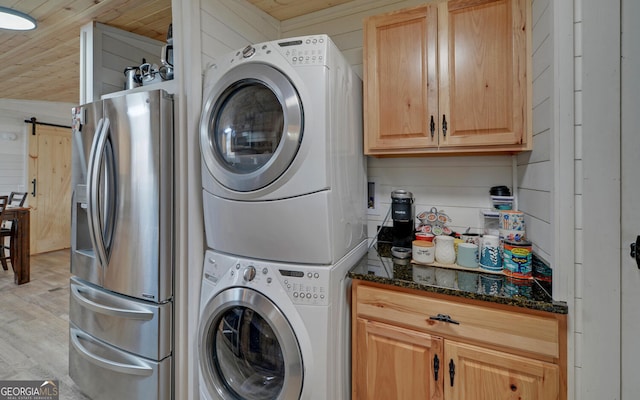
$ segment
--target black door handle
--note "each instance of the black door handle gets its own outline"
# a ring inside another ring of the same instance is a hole
[[[31,194],[34,197],[36,197],[36,179],[34,178],[31,182],[33,186],[33,190]]]
[[[630,256],[635,259],[638,268],[640,269],[640,236],[637,236],[635,243],[631,243],[630,246],[631,251],[630,252]]]

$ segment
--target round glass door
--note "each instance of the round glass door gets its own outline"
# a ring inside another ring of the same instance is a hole
[[[302,104],[295,88],[285,75],[278,70],[265,64],[247,63],[235,67],[220,78],[212,89],[205,103],[200,123],[200,139],[203,159],[209,171],[217,181],[229,189],[244,192],[261,189],[274,181],[289,167],[296,155],[302,138],[303,126]]]
[[[200,367],[209,393],[215,393],[223,399],[248,400],[276,400],[298,398],[302,388],[302,360],[297,340],[289,323],[279,309],[269,300],[261,294],[250,289],[240,288],[231,288],[218,295],[207,305],[200,329]]]

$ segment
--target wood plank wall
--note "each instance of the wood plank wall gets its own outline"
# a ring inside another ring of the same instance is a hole
[[[84,103],[99,100],[102,95],[124,90],[125,78],[124,71],[127,66],[140,66],[143,60],[158,67],[162,65],[160,60],[162,46],[166,43],[128,32],[99,23],[90,23],[82,27],[81,34],[81,48],[87,50],[81,53],[81,65],[83,65],[80,103]]]

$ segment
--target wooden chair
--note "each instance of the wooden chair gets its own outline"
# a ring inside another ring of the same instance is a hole
[[[0,262],[4,270],[8,270],[7,260],[11,260],[11,256],[6,257],[5,246],[5,242],[7,237],[11,238],[12,228],[6,228],[2,227],[0,230]],[[2,215],[5,209],[9,203],[9,196],[0,196],[0,220],[2,220]],[[12,265],[13,268],[13,262]]]
[[[8,199],[9,205],[13,206],[22,207],[24,206],[25,201],[27,197],[27,192],[11,192]]]
[[[14,265],[13,258],[11,250],[13,245],[13,241],[15,238],[17,228],[15,221],[2,221],[0,232],[0,262],[4,270],[8,270],[7,259],[11,262],[12,268]],[[27,199],[27,192],[11,192],[8,198],[8,206],[19,207],[23,207],[26,199]],[[9,244],[6,243],[7,237],[9,238]]]

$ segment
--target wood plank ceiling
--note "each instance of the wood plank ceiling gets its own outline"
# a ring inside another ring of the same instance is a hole
[[[171,0],[0,0],[0,6],[12,8],[29,14],[37,20],[38,26],[36,30],[23,32],[0,30],[0,65],[2,65],[2,75],[0,79],[0,99],[35,100],[77,103],[79,96],[80,28],[91,21],[98,22],[158,40],[164,41],[171,21]],[[280,21],[350,1],[352,0],[248,0]]]

